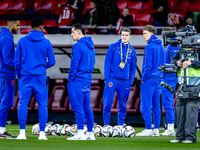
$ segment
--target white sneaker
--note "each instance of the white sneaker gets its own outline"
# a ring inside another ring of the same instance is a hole
[[[88,136],[86,132],[86,140],[96,140],[96,139],[94,135],[95,134],[93,134],[89,136]]]
[[[162,133],[159,135],[164,136],[176,136],[176,134],[174,130],[167,130],[169,129],[166,130]]]
[[[136,136],[153,136],[152,130],[148,130],[146,129],[141,132],[136,134]]]
[[[48,140],[46,136],[44,135],[39,135],[38,141],[39,140]]]
[[[66,139],[69,140],[86,140],[86,136],[84,135],[85,136],[76,135],[74,136]]]
[[[154,136],[160,136],[159,131],[159,129],[155,129],[152,131],[153,135]]]
[[[25,135],[26,134],[19,134],[16,139],[19,140],[26,140],[27,139]]]

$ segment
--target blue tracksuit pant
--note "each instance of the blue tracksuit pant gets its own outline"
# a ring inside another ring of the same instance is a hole
[[[125,118],[126,114],[126,110],[127,102],[129,95],[131,87],[131,85],[129,81],[124,80],[120,80],[112,78],[110,78],[106,80],[105,85],[103,97],[103,108],[104,126],[109,125],[110,120],[111,110],[114,98],[115,93],[117,90],[118,98],[118,106],[119,104],[118,113],[118,125],[123,125]]]
[[[15,76],[13,75],[4,75],[6,76],[1,76],[0,79],[0,95],[1,99],[0,110],[0,127],[5,127],[7,118],[8,112],[12,107],[14,102],[15,84]]]
[[[160,125],[161,112],[160,107],[160,92],[161,94],[160,80],[158,79],[147,79],[143,84],[141,81],[141,102],[140,107],[142,114],[143,117],[145,121],[146,129],[151,129],[152,119],[151,111],[153,108],[154,124],[156,129],[158,129]]]
[[[94,118],[92,109],[90,103],[90,94],[91,80],[80,78],[76,77],[73,82],[68,82],[68,87],[69,99],[72,110],[75,113],[77,125],[79,130],[84,130],[85,118],[87,119],[87,130],[88,132],[92,132],[92,130],[94,122]]]
[[[162,104],[166,113],[166,116],[168,124],[174,124],[175,116],[174,101],[174,93],[173,95],[170,91],[163,87],[161,87],[162,95]],[[177,82],[177,78],[175,77],[166,77],[162,79],[164,80],[163,81],[168,84],[172,86],[175,90]]]
[[[38,111],[39,115],[40,131],[44,131],[48,117],[47,105],[48,99],[48,80],[46,75],[28,76],[24,76],[22,75],[19,81],[19,98],[20,102],[19,103],[18,114],[18,118],[20,129],[25,129],[27,117],[27,107],[29,103],[30,98],[33,91],[39,106],[39,110]]]

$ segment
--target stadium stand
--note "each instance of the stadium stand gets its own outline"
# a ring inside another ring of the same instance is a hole
[[[46,27],[52,27],[50,26],[54,27],[52,26],[57,26],[57,24],[55,20],[44,20],[43,25]]]
[[[177,14],[180,14],[183,18],[186,14],[187,11],[188,13],[189,6],[189,2],[184,1],[182,2],[177,2],[175,6],[173,8],[173,12]]]
[[[17,109],[19,101],[19,90],[16,95],[14,97],[14,102],[12,107],[9,112],[17,112]]]
[[[10,3],[8,9],[8,14],[16,15],[17,14],[24,14],[25,12],[25,3],[22,1],[21,1],[14,3]]]
[[[119,1],[121,2],[116,2],[117,5],[119,9],[120,13],[121,15],[122,13],[124,8],[126,8],[128,3],[125,1]]]
[[[192,2],[194,3],[190,3],[189,10],[191,12],[200,12],[200,2]]]
[[[0,2],[0,15],[4,15],[7,14],[8,9],[9,5],[9,3],[7,2]]]
[[[141,12],[143,4],[142,2],[129,2],[127,5],[127,6],[129,9],[129,13],[132,14],[139,14]]]

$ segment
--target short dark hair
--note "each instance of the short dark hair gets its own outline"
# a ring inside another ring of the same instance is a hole
[[[128,28],[122,28],[121,32],[122,34],[122,31],[127,32],[129,32],[130,36],[131,34],[131,30]]]
[[[43,21],[42,20],[38,18],[34,18],[31,22],[31,26],[32,28],[39,27],[41,25],[43,25]]]
[[[15,16],[12,16],[8,18],[8,22],[14,21],[15,22],[19,21],[19,18]]]
[[[146,30],[154,34],[155,36],[157,32],[157,30],[154,26],[150,25],[147,25],[143,27],[142,30],[142,31]]]
[[[73,28],[76,30],[80,30],[84,36],[85,34],[85,28],[79,23],[74,24],[72,27]]]
[[[172,31],[172,28],[170,27],[166,27],[161,30],[163,31]]]
[[[168,11],[167,14],[167,15],[174,12],[171,11]]]

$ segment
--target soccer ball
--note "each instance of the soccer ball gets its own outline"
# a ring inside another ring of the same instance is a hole
[[[48,135],[50,135],[51,130],[52,126],[51,124],[46,124],[45,130],[45,134]]]
[[[35,124],[34,124],[32,128],[32,133],[36,135],[39,135],[40,131],[40,127],[39,123]]]
[[[60,133],[61,136],[69,136],[70,135],[69,131],[70,129],[70,125],[66,124],[62,125]]]
[[[71,136],[73,136],[77,134],[78,133],[78,129],[76,124],[74,124],[70,127],[69,132]]]
[[[123,137],[127,138],[131,138],[134,137],[135,133],[135,129],[134,128],[130,126],[127,126],[123,128],[122,133]]]
[[[122,132],[119,126],[114,126],[113,129],[112,137],[122,137]]]
[[[100,125],[95,125],[93,131],[95,137],[100,137],[101,136],[102,128]]]
[[[50,134],[55,136],[60,135],[61,127],[59,124],[54,124],[52,127],[50,132],[52,133]]]
[[[111,137],[112,136],[112,132],[113,132],[112,126],[108,125],[109,126],[104,126],[102,129],[101,135],[104,137]]]

